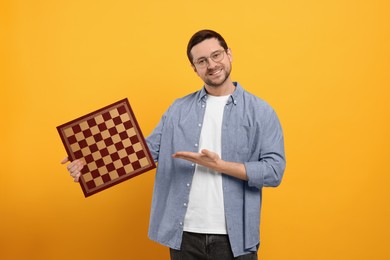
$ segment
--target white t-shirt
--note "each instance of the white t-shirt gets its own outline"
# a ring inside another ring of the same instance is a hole
[[[221,173],[211,170],[199,165],[196,165],[190,192],[188,207],[184,221],[184,231],[199,233],[218,234],[227,234],[225,218],[223,194]],[[212,96],[208,95],[204,119],[199,144],[199,151],[206,149],[214,152],[221,156],[221,133],[223,113],[229,96]]]

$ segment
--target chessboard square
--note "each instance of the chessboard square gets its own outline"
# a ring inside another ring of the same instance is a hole
[[[67,138],[69,143],[69,144],[73,144],[77,142],[77,140],[75,136],[73,135],[72,135]]]
[[[107,148],[109,152],[109,154],[113,154],[117,152],[117,151],[114,145],[110,145],[112,146],[108,146]]]
[[[95,120],[97,125],[98,125],[104,122],[104,120],[102,116],[103,115],[98,115],[94,118]]]
[[[77,132],[79,133],[75,134],[75,139],[76,137],[77,141],[83,140],[84,138],[84,136],[82,132]]]
[[[120,158],[117,152],[115,152],[110,155],[110,156],[113,162],[114,161],[115,162],[116,161],[120,159]]]
[[[127,173],[133,171],[132,168],[131,164],[128,164],[130,165],[126,165],[125,167],[120,168],[117,169],[117,172],[119,177],[122,176],[126,175]],[[126,168],[124,168],[128,166],[131,166],[128,168],[131,168],[131,171],[130,169],[127,171],[126,172]]]
[[[103,140],[103,138],[101,134],[99,133],[98,133],[93,136],[93,137],[95,141],[95,142],[99,142],[99,141]]]
[[[102,186],[100,185],[104,184],[104,182],[102,178],[103,177],[99,177],[95,179],[94,180],[96,186]]]
[[[124,123],[123,123],[126,129],[129,129],[133,127],[133,125],[130,120],[128,121],[124,121]]]
[[[106,175],[102,175],[101,177],[104,183],[106,183],[112,180],[111,179],[111,178],[109,174],[104,174]]]
[[[128,157],[132,163],[133,162],[134,162],[138,160],[138,158],[136,154],[134,153],[132,155],[131,153]]]
[[[121,160],[117,160],[113,162],[114,165],[116,169],[118,169],[122,167],[123,167],[122,161]]]
[[[87,129],[83,130],[84,137],[87,138],[93,135],[92,134],[92,133],[90,129]]]
[[[105,122],[106,121],[107,121],[111,119],[111,116],[109,112],[106,112],[102,114],[102,116]]]
[[[145,157],[146,156],[143,150],[139,150],[141,151],[136,152],[137,157],[140,159]]]
[[[114,180],[118,178],[119,176],[117,171],[113,171],[109,173],[111,180]]]
[[[136,136],[136,133],[134,128],[133,127],[131,128],[126,131],[128,136],[130,137],[135,136]]]
[[[123,124],[119,123],[121,124],[117,124],[116,127],[117,131],[120,133],[126,131],[126,130]]]
[[[110,156],[107,156],[102,158],[103,160],[105,165],[108,166],[106,165],[112,163],[111,157]]]
[[[99,151],[102,157],[108,156],[109,154],[108,149],[106,148],[104,148]]]
[[[104,139],[104,142],[107,147],[108,147],[114,144],[114,143],[111,137],[110,137],[106,139]]]
[[[117,109],[119,114],[125,114],[127,111],[125,106],[123,104],[121,107],[120,105]]]
[[[133,144],[139,143],[139,139],[138,139],[137,135],[133,135],[135,136],[131,136],[130,139],[130,140],[132,143]]]
[[[126,172],[126,173],[130,173],[134,171],[134,169],[132,165],[133,164],[127,164],[129,165],[125,165],[124,168]]]
[[[90,147],[86,147],[82,149],[81,150],[81,151],[83,155],[84,156],[85,156],[91,153],[90,149],[88,148]]]
[[[102,158],[101,153],[99,151],[95,151],[97,152],[92,153],[92,155],[95,161]]]
[[[87,164],[88,164],[94,161],[94,159],[92,155],[93,154],[89,154],[85,156],[85,160]]]
[[[88,145],[85,139],[79,141],[80,148],[84,148],[88,146]]]
[[[74,134],[78,133],[82,131],[80,125],[74,125],[72,128]]]
[[[86,182],[86,185],[88,189],[92,189],[96,187],[95,181],[93,180],[89,180],[91,181]]]
[[[104,162],[102,158],[99,159],[95,161],[95,162],[98,168],[99,168],[104,166]]]
[[[133,143],[133,147],[135,152],[137,152],[141,150],[142,150],[142,146],[141,143]]]
[[[124,149],[124,146],[122,142],[119,142],[115,144],[115,146],[118,151]]]
[[[114,109],[109,112],[111,116],[111,118],[114,118],[119,116],[119,113],[116,107],[115,109]]]
[[[83,157],[83,154],[81,150],[78,150],[74,152],[74,155],[75,159],[79,159]]]
[[[128,155],[125,150],[119,150],[118,153],[120,158],[128,157]]]
[[[115,134],[117,135],[114,135],[111,137],[113,142],[116,143],[121,142],[121,138],[120,138],[119,134]]]
[[[118,134],[118,129],[117,131],[116,127],[112,127],[108,129],[109,132],[112,136]]]
[[[127,138],[129,137],[126,131],[122,132],[120,132],[119,135],[121,140],[129,139]]]
[[[109,172],[114,171],[116,168],[114,164],[112,163],[108,163],[106,166],[106,167],[108,171]]]
[[[100,173],[98,169],[94,169],[96,170],[93,170],[90,172],[92,177],[95,178],[99,177],[100,175]]]
[[[138,169],[141,168],[141,166],[139,162],[140,161],[136,161],[132,163],[132,165],[135,171],[136,170]]]
[[[129,139],[128,138],[123,140],[122,139],[122,143],[125,148],[126,148],[132,145]]]
[[[107,127],[105,123],[104,122],[99,124],[98,123],[98,128],[101,132],[107,129]]]
[[[105,142],[103,141],[98,142],[96,143],[100,151],[101,150],[103,149],[106,148]]]
[[[79,145],[80,144],[76,142],[76,143],[70,145],[71,150],[73,151],[77,151],[81,149]]]
[[[97,168],[95,161],[92,162],[88,164],[90,171],[96,170]]]
[[[115,125],[120,125],[122,122],[121,118],[118,116],[116,117],[115,117],[112,119]]]
[[[96,143],[96,141],[95,141],[93,136],[86,138],[86,141],[89,146]]]
[[[130,164],[130,160],[129,157],[125,157],[121,159],[121,161],[123,165],[127,165]]]
[[[88,126],[91,128],[97,125],[97,124],[94,118],[90,118],[92,119],[87,120]]]
[[[99,150],[95,142],[94,144],[90,145],[89,148],[92,153],[98,151]]]
[[[104,139],[111,138],[110,134],[108,130],[105,130],[101,132],[102,138]]]
[[[130,120],[129,114],[125,113],[123,114],[121,114],[120,117],[122,122],[125,122]]]
[[[91,126],[90,130],[93,135],[95,135],[100,133],[100,131],[97,125],[92,127]]]
[[[88,123],[85,121],[82,122],[78,125],[80,125],[80,129],[83,131],[89,128]]]
[[[113,128],[111,127],[115,127],[115,125],[112,119],[108,120],[105,122],[105,123],[108,129]]]
[[[150,165],[150,164],[147,158],[145,157],[141,159],[140,158],[139,162],[142,168],[143,167]]]
[[[127,154],[131,154],[135,153],[134,148],[131,146],[127,147],[125,149],[127,153]]]
[[[93,179],[93,178],[90,172],[89,172],[83,175],[83,177],[84,181],[87,182],[88,182]]]
[[[66,137],[73,136],[74,134],[74,132],[72,128],[73,127],[69,127],[63,130],[63,131]]]
[[[83,174],[85,174],[89,172],[90,172],[90,167],[89,169],[88,165],[84,165],[80,172]]]

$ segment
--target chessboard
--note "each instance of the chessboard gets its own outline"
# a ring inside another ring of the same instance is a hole
[[[57,127],[58,132],[68,155],[69,160],[72,161],[77,159],[82,160],[84,164],[79,181],[85,197],[89,196],[136,176],[155,168],[156,167],[146,143],[143,135],[127,98],[126,98],[90,113]]]

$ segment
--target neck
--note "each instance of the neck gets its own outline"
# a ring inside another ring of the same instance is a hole
[[[212,95],[213,96],[226,96],[231,94],[235,91],[235,87],[232,81],[227,81],[220,85],[216,86],[212,86],[205,84],[205,88],[208,94]]]

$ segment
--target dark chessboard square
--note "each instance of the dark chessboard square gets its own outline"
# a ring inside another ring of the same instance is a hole
[[[113,117],[113,121],[115,125],[120,125],[122,122],[121,118],[119,116],[114,118]]]
[[[123,165],[131,164],[130,163],[130,161],[128,157],[125,157],[121,159]]]
[[[97,145],[95,143],[91,145],[90,144],[89,148],[92,153],[93,153],[99,150]]]
[[[100,175],[99,170],[95,169],[96,170],[91,171],[91,174],[93,178],[98,178]]]
[[[131,146],[127,147],[125,149],[127,153],[127,154],[131,154],[135,153],[135,151],[133,147]]]
[[[117,168],[117,172],[119,176],[127,175],[126,174],[126,172],[124,168],[123,167],[118,169]]]
[[[121,106],[117,108],[117,110],[120,115],[126,113],[127,111],[125,106]]]
[[[116,143],[115,146],[115,147],[118,151],[124,149],[124,146],[122,142],[118,142],[120,143]]]
[[[99,133],[98,133],[93,136],[95,141],[95,142],[99,142],[99,141],[103,140],[102,135]]]
[[[128,138],[128,135],[126,131],[119,133],[119,135],[122,141],[123,140],[124,140]]]
[[[111,172],[115,170],[115,167],[113,163],[110,163],[106,165],[106,167],[109,173],[110,172]]]
[[[72,127],[72,129],[75,135],[76,134],[78,133],[81,132],[81,128],[80,125],[76,125]]]
[[[96,185],[94,181],[95,180],[91,180],[91,181],[86,182],[86,187],[87,185],[88,189],[92,189],[96,187]]]
[[[75,136],[73,135],[69,137],[68,138],[68,142],[71,144],[73,144],[77,142],[77,140]]]
[[[99,158],[101,159],[96,160],[95,162],[97,166],[98,168],[99,166],[99,168],[104,166],[104,162],[103,159]]]
[[[89,127],[93,127],[93,126],[97,125],[97,124],[94,118],[92,118],[88,120],[87,121]]]
[[[104,148],[99,151],[102,157],[108,156],[109,154],[109,152],[107,148]]]
[[[105,112],[107,113],[103,113],[102,116],[105,121],[109,121],[107,120],[111,119],[111,116],[109,112]]]
[[[132,144],[135,144],[139,142],[139,140],[137,136],[136,135],[131,137],[130,136],[130,140]]]
[[[125,121],[127,122],[123,122],[123,126],[124,125],[126,129],[129,129],[133,127],[132,123],[130,122],[132,121]]]
[[[116,128],[117,127],[113,127],[108,130],[111,136],[118,134],[118,132]]]
[[[102,175],[102,179],[105,183],[111,181],[111,176],[110,178],[109,174],[104,174],[106,175]]]
[[[112,160],[112,161],[116,161],[120,159],[119,154],[115,152],[116,153],[111,154],[110,156]]]
[[[84,148],[88,146],[88,145],[85,139],[81,140],[80,139],[79,144],[80,148]]]
[[[77,150],[79,151],[75,151],[74,154],[75,159],[79,159],[83,157],[83,155],[81,151],[82,150]]]
[[[105,123],[100,123],[98,126],[98,127],[101,132],[108,129],[107,128],[107,127]]]
[[[141,166],[139,162],[137,161],[136,161],[132,163],[133,169],[136,170],[140,168],[141,168]]]
[[[104,142],[107,147],[113,145],[114,144],[112,139],[110,138],[112,137],[105,139]]]
[[[92,134],[92,133],[90,129],[87,129],[83,131],[83,134],[85,138],[87,138],[93,135]]]
[[[88,164],[94,161],[94,159],[92,155],[93,154],[87,154],[89,155],[85,156],[85,160],[87,164]]]
[[[146,156],[143,150],[141,150],[136,153],[136,154],[139,160],[140,159],[141,159],[145,157]]]

